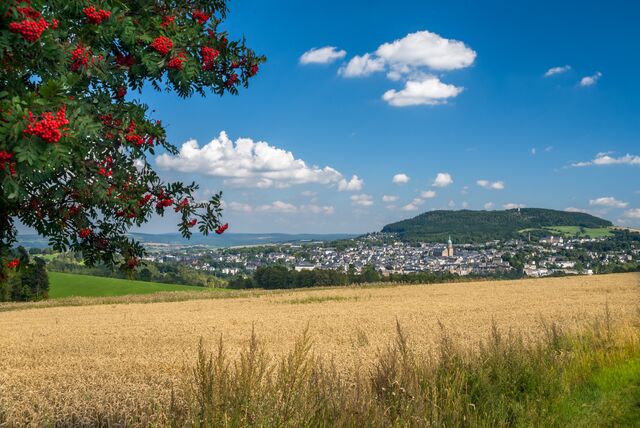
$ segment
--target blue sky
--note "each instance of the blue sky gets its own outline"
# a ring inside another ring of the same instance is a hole
[[[640,88],[637,81],[640,62],[640,7],[629,2],[442,2],[320,1],[230,1],[231,14],[224,26],[234,38],[245,34],[249,46],[268,57],[249,89],[236,96],[181,99],[171,94],[144,91],[141,99],[156,108],[154,115],[166,124],[170,140],[178,147],[193,139],[199,143],[176,158],[161,157],[153,162],[164,178],[200,182],[203,196],[211,191],[224,190],[225,216],[233,232],[363,232],[379,230],[384,224],[434,209],[501,209],[508,205],[583,210],[622,224],[640,227]],[[148,232],[173,232],[173,223],[156,219],[143,228]],[[407,180],[393,179],[399,173],[408,176]]]

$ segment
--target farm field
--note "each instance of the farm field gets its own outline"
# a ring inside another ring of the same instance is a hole
[[[123,304],[15,310],[0,314],[0,399],[8,404],[5,417],[39,422],[46,421],[46,412],[89,415],[110,410],[139,409],[156,402],[167,407],[173,391],[182,388],[184,370],[195,362],[199,340],[212,347],[221,336],[232,357],[247,343],[253,328],[268,354],[279,355],[290,350],[307,325],[314,354],[332,360],[339,372],[353,372],[356,366],[366,370],[381,349],[394,338],[396,319],[416,348],[425,351],[437,349],[443,327],[454,340],[472,349],[490,332],[494,323],[500,329],[533,337],[538,335],[543,321],[558,323],[570,329],[584,325],[608,310],[616,321],[635,319],[640,303],[640,274],[617,274],[604,276],[536,279],[529,280],[387,287],[343,288],[240,295],[233,299],[214,299],[142,304]]]
[[[542,228],[552,233],[565,237],[573,237],[577,234],[582,237],[591,238],[599,238],[611,236],[613,235],[612,228],[607,227],[597,228],[585,228],[578,226],[554,226],[552,227],[546,227]],[[518,232],[524,234],[531,231],[532,232],[540,229],[523,229]]]
[[[49,296],[52,299],[71,297],[94,297],[117,296],[157,293],[159,292],[182,291],[201,291],[205,289],[201,287],[140,281],[64,273],[54,272],[49,272],[50,288]]]

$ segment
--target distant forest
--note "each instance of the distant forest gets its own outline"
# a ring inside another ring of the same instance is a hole
[[[413,218],[401,221],[384,226],[381,232],[396,233],[404,241],[446,242],[449,236],[457,243],[480,243],[495,240],[506,240],[521,237],[520,231],[530,229],[534,232],[548,234],[543,228],[557,226],[575,226],[587,228],[600,228],[613,226],[611,222],[585,213],[559,211],[555,210],[531,208],[525,208],[500,211],[473,211],[469,210],[453,211],[432,211],[421,214]]]

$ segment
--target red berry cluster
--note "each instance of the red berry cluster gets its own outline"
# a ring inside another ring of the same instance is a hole
[[[207,14],[204,12],[199,10],[192,13],[192,17],[200,24],[203,24],[210,19],[211,15],[212,14]]]
[[[182,70],[183,68],[184,63],[186,60],[186,55],[184,52],[180,52],[174,57],[170,59],[167,63],[167,69]]]
[[[235,73],[231,73],[233,74],[228,75],[225,84],[229,87],[235,85],[238,81],[238,75]]]
[[[72,71],[76,71],[83,67],[86,67],[89,63],[91,56],[91,52],[88,48],[84,48],[82,45],[78,45],[72,52],[71,58],[72,62],[71,67],[70,67]]]
[[[225,223],[225,224],[218,227],[215,231],[215,233],[219,235],[224,233],[228,228],[229,227],[228,223]]]
[[[130,257],[127,262],[127,266],[132,269],[138,266],[139,264],[139,260],[135,257]]]
[[[202,59],[202,70],[212,70],[214,61],[219,55],[219,51],[207,46],[203,46],[200,50],[201,55]]]
[[[16,171],[15,169],[16,165],[16,162],[11,162],[11,160],[13,156],[13,154],[8,152],[2,151],[0,151],[0,170],[4,171],[6,169],[10,170],[9,171],[10,175],[15,175]]]
[[[92,234],[92,230],[89,228],[83,228],[81,229],[80,229],[78,234],[81,239],[85,239],[91,235]]]
[[[38,40],[41,36],[44,31],[50,26],[43,18],[38,19],[40,20],[26,19],[20,22],[13,22],[9,24],[9,31],[20,34],[24,39],[30,42],[34,42]]]
[[[187,198],[184,199],[184,200],[177,204],[175,208],[175,212],[178,212],[185,208],[186,208],[189,206],[189,202]]]
[[[20,260],[16,258],[12,260],[7,263],[7,267],[10,269],[16,268],[20,264]]]
[[[166,55],[173,47],[173,43],[170,38],[165,36],[161,36],[154,39],[150,46],[153,49],[162,55]]]
[[[175,21],[175,17],[171,16],[167,16],[163,17],[163,22],[161,23],[161,27],[166,27],[174,23]]]
[[[188,227],[190,228],[196,225],[197,223],[197,219],[193,218],[195,219],[191,219],[187,224],[187,228]]]
[[[99,168],[98,173],[103,176],[107,177],[111,177],[113,174],[112,167],[113,163],[113,159],[111,156],[107,156],[103,161],[98,164]]]
[[[127,135],[124,136],[126,141],[139,147],[141,147],[146,144],[152,147],[154,142],[154,137],[150,135],[145,139],[144,137],[136,133],[136,122],[132,120],[131,121],[127,129]]]
[[[29,114],[29,124],[23,132],[27,135],[34,135],[49,143],[57,143],[62,136],[62,132],[67,129],[62,127],[70,123],[65,117],[66,110],[66,106],[62,106],[54,115],[52,112],[46,112],[42,114],[42,119],[37,120],[30,111]]]
[[[125,86],[121,86],[119,87],[118,87],[115,93],[114,98],[119,99],[123,99],[127,92],[127,88]]]
[[[251,77],[257,74],[259,70],[259,66],[256,64],[255,64],[251,67],[249,75],[251,76]]]
[[[119,53],[115,55],[115,61],[117,65],[124,67],[129,68],[134,65],[135,61],[135,59],[132,55],[128,54],[126,55]]]
[[[110,11],[99,9],[101,10],[97,10],[94,6],[90,6],[83,9],[83,12],[89,22],[93,24],[101,24],[104,20],[108,20],[110,17]]]

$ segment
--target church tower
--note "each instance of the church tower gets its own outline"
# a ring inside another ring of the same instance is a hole
[[[447,256],[449,257],[453,257],[454,255],[454,250],[452,242],[450,235],[448,240],[447,247]]]

